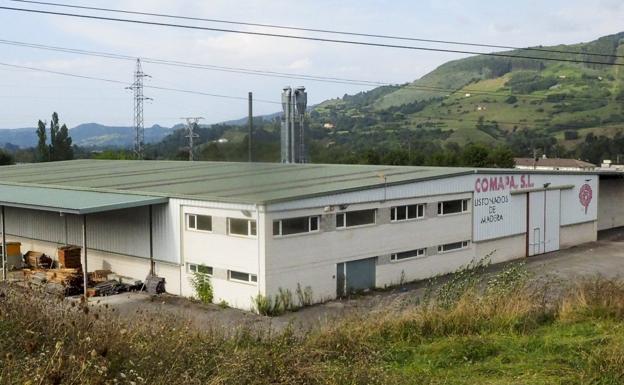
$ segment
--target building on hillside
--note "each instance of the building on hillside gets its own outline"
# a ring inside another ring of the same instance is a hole
[[[560,171],[589,171],[594,170],[598,167],[591,163],[579,160],[568,158],[548,158],[544,156],[539,158],[514,158],[515,164],[515,168],[525,170],[537,170]]]
[[[610,160],[606,159],[602,161],[600,168],[601,171],[617,171],[619,172],[624,171],[624,164],[614,163]]]
[[[111,161],[81,160],[73,161],[0,167],[0,201],[6,222],[6,239],[22,243],[22,251],[35,250],[54,256],[58,245],[87,243],[86,270],[109,269],[122,275],[144,280],[154,260],[154,272],[165,279],[168,293],[186,296],[195,295],[189,279],[199,271],[211,277],[215,302],[225,301],[231,306],[249,310],[256,295],[274,296],[283,288],[296,294],[297,288],[307,289],[315,303],[353,292],[451,273],[474,260],[487,256],[495,263],[545,253],[596,240],[597,230],[624,225],[624,210],[620,203],[624,193],[624,180],[609,172],[606,189],[598,172],[548,172],[535,170],[299,164],[151,161]]]

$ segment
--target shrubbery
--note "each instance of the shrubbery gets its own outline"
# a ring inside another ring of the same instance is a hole
[[[214,297],[212,284],[209,276],[203,273],[199,272],[194,272],[191,278],[191,283],[196,293],[198,299],[204,303],[212,303]]]

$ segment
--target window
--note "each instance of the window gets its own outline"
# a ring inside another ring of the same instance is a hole
[[[252,283],[256,283],[257,281],[257,276],[258,275],[241,272],[229,270],[228,272],[230,280],[244,282]]]
[[[468,205],[469,199],[461,199],[459,200],[455,200],[440,202],[438,202],[438,215],[447,215],[451,214],[467,212],[468,210]]]
[[[425,204],[415,204],[413,205],[396,206],[391,208],[391,221],[395,222],[398,221],[402,221],[420,218],[424,218]]]
[[[376,218],[376,209],[370,209],[368,210],[363,210],[353,211],[342,213],[336,214],[336,227],[339,228],[351,227],[367,225],[371,224],[375,224]]]
[[[188,214],[187,217],[187,228],[193,230],[208,231],[212,231],[212,216]]]
[[[468,247],[469,243],[469,241],[460,241],[462,242],[458,242],[441,245],[438,246],[438,252],[446,252],[463,249]]]
[[[319,230],[319,216],[311,216],[309,217],[302,217],[292,218],[277,220],[273,221],[273,235],[278,236],[283,236],[287,235],[304,233],[315,232]]]
[[[422,249],[417,249],[391,254],[391,261],[398,261],[413,258],[421,257],[425,256],[425,253],[426,249],[424,248],[420,248]]]
[[[199,273],[204,274],[208,276],[212,276],[213,274],[213,268],[210,266],[200,265],[189,263],[187,265],[187,271],[190,273]]]
[[[255,220],[242,219],[234,218],[228,218],[229,230],[229,234],[235,235],[248,236],[257,236],[257,226]]]

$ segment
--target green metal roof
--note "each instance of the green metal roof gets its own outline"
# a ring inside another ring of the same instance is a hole
[[[0,204],[7,206],[28,208],[40,210],[60,212],[74,214],[87,214],[148,205],[166,203],[169,198],[113,193],[102,193],[89,191],[67,190],[62,189],[11,185],[0,185]]]
[[[302,164],[212,162],[75,160],[74,161],[28,164],[0,167],[0,185],[39,187],[78,191],[122,194],[119,201],[129,201],[129,196],[137,195],[139,201],[156,197],[174,197],[201,200],[260,204],[376,187],[474,173],[475,169],[463,168],[393,166]],[[87,197],[94,200],[93,205],[99,200],[113,199],[112,196],[98,194]],[[72,198],[64,193],[57,198],[71,203]],[[0,201],[5,201],[6,197],[0,196]]]

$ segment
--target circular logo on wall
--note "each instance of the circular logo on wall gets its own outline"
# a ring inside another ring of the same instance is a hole
[[[589,184],[585,184],[580,188],[579,195],[579,199],[581,204],[585,209],[585,213],[587,213],[588,207],[590,204],[593,196],[593,192],[591,187]]]

